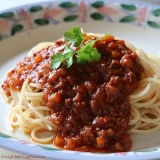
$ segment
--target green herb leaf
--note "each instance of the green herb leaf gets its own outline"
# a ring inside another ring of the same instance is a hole
[[[74,53],[72,52],[71,52],[67,54],[67,58],[65,55],[66,60],[65,64],[68,69],[73,63],[73,57]]]
[[[65,59],[63,55],[61,55],[63,54],[59,52],[51,56],[51,69],[55,69],[59,68],[61,64]]]
[[[76,27],[72,28],[66,32],[64,34],[65,40],[66,38],[67,43],[74,43],[75,48],[76,47],[80,46],[80,45],[82,42],[84,38],[84,36],[82,32],[81,31],[80,27]]]
[[[72,51],[68,44],[66,44],[63,52],[63,55],[71,52]]]
[[[87,62],[91,62],[95,60],[97,61],[100,60],[101,55],[100,54],[96,48],[93,48],[93,42],[88,42],[86,45],[79,50],[77,52],[78,57],[77,58],[77,63],[81,65],[83,65],[87,63]]]
[[[69,47],[67,43],[66,45],[63,52],[61,53],[62,52],[55,53],[57,54],[52,55],[51,60],[51,69],[56,69],[60,67],[61,63],[66,62],[64,63],[67,68],[68,68],[72,65],[73,61],[73,56],[74,54],[70,47]]]
[[[70,47],[69,48],[68,44],[66,44],[63,54],[66,61],[65,64],[68,69],[72,64],[73,62],[73,56],[74,54]]]
[[[91,53],[92,61],[99,61],[101,57],[101,55],[96,48],[92,48]]]
[[[83,65],[87,63],[87,62],[98,61],[100,60],[101,55],[96,48],[93,47],[95,43],[99,40],[103,38],[103,37],[96,39],[98,40],[93,40],[89,42],[86,43],[85,46],[81,46],[84,39],[85,39],[83,34],[80,28],[81,27],[76,27],[72,28],[66,32],[64,34],[65,39],[66,43],[65,47],[63,52],[59,52],[51,56],[51,69],[55,69],[59,68],[62,63],[68,68],[73,64],[73,56],[76,54],[75,58],[77,58],[77,63],[81,65]],[[74,50],[69,46],[74,45],[74,47],[79,47],[81,48],[77,51],[78,50]],[[109,35],[104,35],[107,36]]]

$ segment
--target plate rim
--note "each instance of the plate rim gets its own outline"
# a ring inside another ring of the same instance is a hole
[[[19,152],[23,154],[30,154],[40,156],[40,155],[45,156],[50,159],[55,158],[58,160],[58,159],[62,157],[56,156],[58,157],[51,157],[56,154],[54,153],[56,152],[49,152],[49,150],[46,150],[39,147],[35,147],[36,145],[33,148],[32,146],[33,150],[30,150],[31,147],[28,145],[20,143],[20,141],[16,140],[12,140],[15,138],[9,138],[1,137],[0,135],[0,147],[11,150],[12,151]],[[158,150],[151,152],[135,151],[127,152],[123,155],[119,153],[101,154],[102,155],[104,155],[101,157],[109,158],[113,158],[113,156],[114,156],[121,159],[122,157],[123,159],[134,158],[138,159],[145,158],[159,158],[160,156],[160,148],[154,148]],[[13,7],[4,10],[0,10],[0,13],[6,12],[8,11],[15,10],[19,8],[25,8],[32,5],[48,3],[54,1],[50,0],[45,1],[41,0],[43,1],[30,3],[24,5],[20,5],[12,8]],[[99,155],[99,154],[95,153],[91,153],[72,151],[60,150],[57,152],[62,152],[71,156],[70,158],[74,158],[74,156],[83,154],[87,156]],[[128,3],[133,4],[144,4],[148,6],[160,7],[160,6],[156,4],[152,4],[147,2],[136,2],[133,0],[131,0],[127,2],[124,0],[119,0],[118,2]],[[58,2],[62,2],[67,0],[55,0]],[[13,146],[17,146],[17,149],[16,147],[12,148],[12,145],[13,143]],[[116,2],[116,0],[112,0],[112,2]],[[43,152],[44,153],[39,152],[43,150]],[[42,154],[45,153],[46,153],[46,155]],[[71,153],[75,153],[75,155],[74,154]]]

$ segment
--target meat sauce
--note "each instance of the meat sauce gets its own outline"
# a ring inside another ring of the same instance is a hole
[[[42,96],[46,106],[52,109],[50,119],[57,127],[57,132],[53,143],[57,146],[69,150],[101,152],[124,152],[130,150],[132,143],[130,137],[127,133],[128,124],[130,115],[130,111],[129,94],[135,89],[143,71],[143,67],[138,62],[137,54],[126,47],[123,40],[117,40],[112,36],[108,36],[96,41],[95,46],[101,55],[101,59],[85,65],[79,65],[74,61],[72,66],[69,69],[62,65],[59,69],[53,70],[49,67],[51,62],[50,57],[58,51],[63,51],[65,44],[64,37],[57,40],[54,45],[35,52],[34,52],[33,57],[27,57],[21,62],[17,64],[15,69],[8,73],[8,76],[1,88],[7,91],[9,87],[16,90],[20,90],[25,79],[29,78],[30,82],[42,84],[43,90],[43,94]],[[98,38],[94,36],[89,36],[85,34],[87,41]],[[5,93],[9,96],[9,92]],[[86,41],[82,43],[85,45]]]

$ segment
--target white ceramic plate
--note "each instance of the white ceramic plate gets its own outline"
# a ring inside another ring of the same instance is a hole
[[[5,73],[14,67],[17,62],[23,59],[23,58],[33,46],[40,42],[49,41],[54,41],[63,35],[63,32],[72,27],[79,26],[83,28],[85,32],[106,33],[110,33],[115,36],[127,40],[137,47],[142,49],[147,53],[156,55],[160,50],[159,40],[160,34],[160,6],[137,2],[115,1],[117,0],[99,1],[94,0],[84,1],[82,0],[78,2],[74,0],[70,1],[64,0],[66,1],[54,1],[42,2],[35,4],[22,6],[4,11],[0,13],[0,84],[3,83]],[[132,149],[130,152],[122,153],[104,154],[67,151],[55,148],[53,145],[45,145],[37,144],[31,141],[29,136],[23,134],[18,130],[14,132],[10,132],[6,129],[5,122],[5,117],[9,103],[7,105],[0,97],[0,146],[25,154],[36,156],[40,158],[44,158],[60,160],[83,159],[87,160],[96,159],[113,159],[151,159],[160,158],[160,131],[150,134],[135,134],[131,135],[133,143]]]

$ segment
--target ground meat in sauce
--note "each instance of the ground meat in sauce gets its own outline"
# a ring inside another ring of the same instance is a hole
[[[79,65],[75,62],[69,69],[63,66],[56,70],[50,70],[50,56],[56,52],[58,46],[62,52],[65,44],[64,38],[59,39],[54,45],[43,49],[34,53],[33,58],[26,57],[23,62],[18,63],[15,69],[8,73],[8,77],[2,86],[5,91],[9,87],[19,90],[21,88],[22,84],[27,77],[34,83],[41,83],[43,87],[43,99],[47,107],[51,107],[52,111],[50,119],[57,127],[57,134],[54,140],[54,144],[59,147],[70,150],[105,152],[121,152],[128,151],[131,147],[131,140],[127,132],[130,113],[130,106],[128,96],[134,90],[137,85],[138,80],[140,80],[143,69],[141,65],[138,62],[138,58],[135,52],[132,51],[126,47],[123,40],[115,40],[113,36],[109,36],[98,41],[94,45],[101,55],[101,60],[97,62],[96,61],[85,65]],[[88,40],[97,38],[94,36],[90,36],[85,35],[88,39]]]

